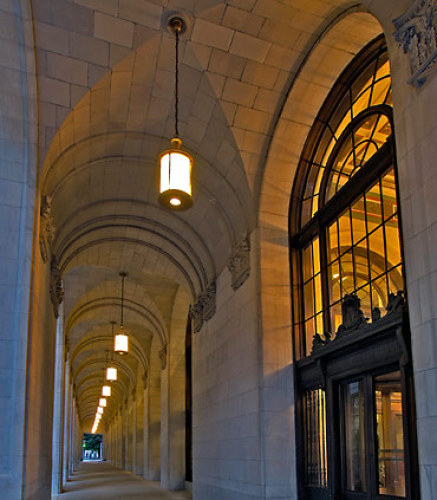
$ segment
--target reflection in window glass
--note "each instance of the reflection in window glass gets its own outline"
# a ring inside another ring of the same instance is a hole
[[[344,413],[345,454],[346,489],[350,491],[361,492],[366,491],[366,466],[365,457],[364,406],[363,383],[360,381],[347,384],[342,387],[343,391]]]
[[[402,400],[401,384],[399,372],[393,372],[376,378],[375,383],[376,416],[377,428],[378,481],[379,491],[380,494],[392,495],[405,497],[405,474],[404,451]]]
[[[305,392],[303,397],[304,413],[305,456],[305,485],[327,488],[327,460],[326,437],[326,413],[325,392],[321,389],[313,389]]]

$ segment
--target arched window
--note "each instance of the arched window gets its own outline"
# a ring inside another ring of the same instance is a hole
[[[302,498],[351,498],[402,497],[415,498],[416,492],[412,479],[416,471],[412,417],[411,367],[404,361],[409,355],[409,340],[398,204],[392,112],[390,67],[384,39],[380,37],[361,51],[338,79],[312,127],[299,164],[290,205],[290,236],[293,294],[294,348],[299,385],[298,426],[300,494]],[[387,425],[396,428],[390,435]]]

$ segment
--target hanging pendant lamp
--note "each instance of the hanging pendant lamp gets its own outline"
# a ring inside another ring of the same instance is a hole
[[[103,398],[99,398],[99,406],[104,408],[105,406],[106,408],[107,404],[106,398],[102,397]]]
[[[102,388],[102,396],[106,397],[110,397],[111,395],[111,387],[108,385],[104,385]]]
[[[114,351],[121,355],[128,354],[128,347],[129,341],[128,336],[124,333],[123,316],[124,294],[124,283],[127,273],[121,272],[120,275],[122,278],[121,301],[121,308],[120,327],[117,333],[114,338]]]
[[[192,196],[192,185],[191,181],[193,162],[192,157],[186,152],[181,149],[182,142],[179,138],[178,123],[178,96],[179,74],[179,34],[185,30],[185,23],[181,17],[175,16],[170,19],[168,23],[168,27],[175,35],[175,132],[174,137],[171,141],[171,148],[162,152],[159,158],[160,176],[160,192],[158,200],[161,205],[172,210],[184,210],[189,208],[193,205]]]

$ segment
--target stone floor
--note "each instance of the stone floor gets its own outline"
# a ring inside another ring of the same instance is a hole
[[[170,492],[159,487],[159,482],[147,481],[128,472],[117,469],[107,462],[87,462],[80,464],[79,468],[65,486],[65,492],[60,495],[54,495],[51,500],[93,500],[97,499],[114,500],[134,499],[151,500],[183,500],[192,499],[191,494],[185,491]]]

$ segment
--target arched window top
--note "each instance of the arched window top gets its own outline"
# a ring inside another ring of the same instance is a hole
[[[390,66],[383,37],[380,37],[362,51],[361,56],[356,59],[361,65],[351,64],[340,77],[339,82],[328,98],[315,122],[311,139],[306,145],[300,162],[298,175],[303,182],[295,184],[300,186],[300,192],[294,194],[293,198],[299,202],[294,205],[294,232],[300,231],[311,219],[368,161],[385,143],[392,133],[391,92]]]

